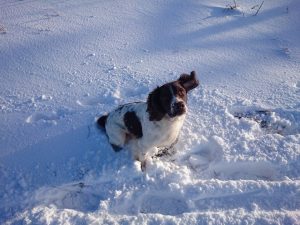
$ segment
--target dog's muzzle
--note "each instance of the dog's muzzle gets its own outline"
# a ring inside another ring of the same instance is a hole
[[[184,102],[180,101],[178,102],[176,102],[171,105],[171,111],[167,114],[171,117],[179,116],[184,114],[186,111],[186,107]]]

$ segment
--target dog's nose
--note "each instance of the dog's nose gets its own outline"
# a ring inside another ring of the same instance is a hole
[[[184,107],[184,103],[182,102],[177,102],[176,104],[175,102],[175,107],[179,109],[183,109]]]
[[[183,102],[176,102],[174,105],[174,107],[176,111],[180,111],[184,110],[185,106]]]
[[[173,117],[181,115],[185,113],[186,111],[185,103],[181,101],[177,102],[176,102],[171,105],[171,110],[169,114],[170,117]]]

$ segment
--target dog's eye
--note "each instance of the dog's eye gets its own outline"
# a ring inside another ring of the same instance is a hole
[[[182,89],[181,88],[178,92],[178,96],[180,97],[184,97],[184,90]]]
[[[170,98],[166,95],[163,95],[160,97],[162,102],[167,102],[169,99]]]

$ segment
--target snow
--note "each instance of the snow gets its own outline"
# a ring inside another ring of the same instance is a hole
[[[0,0],[0,196],[0,224],[300,224],[300,49],[299,0],[265,1],[258,13],[254,16],[261,2],[255,0],[237,1],[237,9],[230,9],[234,1],[207,0],[171,1],[156,0],[152,1],[58,1]],[[121,104],[146,99],[149,92],[159,85],[178,78],[180,73],[196,70],[201,85],[190,93],[188,100],[189,110],[176,148],[176,155],[151,159],[145,172],[140,171],[140,164],[134,161],[126,150],[116,153],[111,149],[106,137],[95,125],[96,118]]]

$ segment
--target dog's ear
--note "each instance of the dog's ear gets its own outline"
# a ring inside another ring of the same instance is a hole
[[[178,80],[181,85],[185,88],[186,92],[187,92],[195,88],[199,85],[199,81],[196,77],[196,73],[197,72],[193,71],[189,74],[191,75],[186,74],[182,74]]]
[[[147,101],[147,111],[149,114],[149,120],[152,121],[159,121],[163,118],[165,114],[163,109],[161,105],[160,98],[160,87],[158,87],[152,91],[149,95]]]

